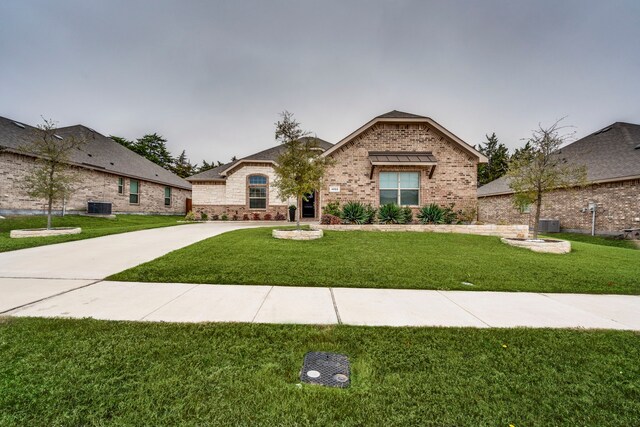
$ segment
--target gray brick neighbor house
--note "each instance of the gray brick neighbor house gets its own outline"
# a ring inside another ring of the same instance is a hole
[[[376,206],[392,202],[417,209],[424,204],[435,203],[445,206],[455,204],[456,208],[475,212],[477,201],[477,164],[486,161],[485,156],[430,118],[397,111],[392,111],[374,118],[335,144],[318,139],[317,144],[323,155],[334,159],[333,165],[328,168],[322,187],[317,189],[299,208],[303,218],[318,219],[324,206],[331,202],[361,201]],[[271,184],[275,178],[273,167],[281,148],[277,146],[187,178],[193,185],[193,211],[210,214],[244,215],[286,214],[287,206],[295,200],[283,200]]]
[[[565,231],[591,232],[593,216],[589,209],[590,204],[596,206],[595,225],[595,234],[621,234],[621,230],[640,228],[640,125],[620,122],[616,122],[562,148],[559,153],[569,163],[586,166],[588,183],[586,187],[554,191],[544,196],[541,212],[541,218],[559,220],[561,229]],[[515,208],[512,201],[513,192],[509,187],[508,178],[502,177],[483,186],[478,189],[478,220],[491,223],[528,224],[533,228],[534,208],[521,210]]]
[[[156,214],[185,214],[187,199],[191,197],[191,185],[183,179],[101,134],[82,125],[58,128],[55,133],[61,138],[73,137],[87,142],[70,157],[70,163],[78,172],[78,181],[76,189],[68,200],[53,207],[59,213],[63,208],[68,213],[86,213],[89,202],[106,202],[111,204],[113,213]],[[0,168],[0,215],[25,214],[42,214],[45,209],[45,201],[31,199],[22,184],[27,173],[34,165],[34,157],[19,150],[39,135],[40,129],[9,119],[0,117]]]

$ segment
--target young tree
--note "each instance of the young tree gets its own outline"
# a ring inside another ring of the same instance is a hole
[[[527,142],[529,149],[521,155],[511,161],[507,175],[511,179],[509,184],[514,193],[514,204],[518,207],[535,203],[535,217],[533,233],[533,239],[537,239],[542,202],[544,194],[554,190],[584,185],[586,181],[586,166],[567,164],[559,150],[563,144],[572,138],[575,132],[563,133],[566,127],[559,125],[560,119],[549,127],[544,129],[540,124],[538,129],[534,130]]]
[[[284,149],[278,157],[274,168],[276,175],[274,185],[278,190],[281,197],[287,198],[292,197],[296,199],[298,207],[302,199],[307,200],[307,195],[320,188],[326,168],[330,163],[330,159],[320,156],[321,152],[318,148],[316,138],[310,137],[308,132],[302,130],[299,123],[294,120],[292,113],[285,111],[281,115],[281,120],[276,123],[275,139],[283,145]],[[300,209],[296,209],[296,221],[298,229],[300,229]]]
[[[20,147],[21,152],[36,157],[35,166],[26,176],[24,184],[30,197],[44,199],[47,203],[47,229],[51,229],[52,223],[52,209],[55,202],[68,198],[74,188],[75,174],[69,165],[70,156],[73,151],[83,145],[85,141],[69,136],[63,138],[55,134],[55,127],[56,123],[51,120],[44,119],[43,123],[38,126],[39,131],[35,132],[31,142]]]
[[[508,148],[503,144],[498,142],[498,138],[494,132],[491,136],[485,135],[487,141],[479,145],[478,150],[488,158],[488,164],[478,164],[478,185],[484,185],[504,175],[508,169],[509,157]]]

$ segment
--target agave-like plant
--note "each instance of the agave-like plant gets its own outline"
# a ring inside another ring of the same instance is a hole
[[[441,224],[445,223],[445,211],[441,207],[434,203],[432,203],[429,205],[423,206],[417,216],[421,223],[426,224]]]
[[[378,211],[378,218],[380,223],[387,224],[403,224],[405,221],[405,216],[403,210],[396,203],[392,203],[381,206]]]
[[[345,224],[362,224],[367,223],[368,215],[366,207],[363,203],[355,201],[350,201],[345,204],[342,209],[341,214],[341,218]]]

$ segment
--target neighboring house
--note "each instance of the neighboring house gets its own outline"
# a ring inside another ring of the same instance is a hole
[[[587,187],[553,191],[544,195],[540,218],[559,220],[561,228],[566,231],[583,232],[591,232],[593,215],[589,210],[589,204],[596,204],[595,225],[596,234],[620,234],[621,230],[629,228],[640,228],[640,125],[617,122],[560,149],[559,153],[568,163],[587,166]],[[513,203],[513,193],[505,176],[478,188],[479,221],[494,223],[528,224],[533,228],[534,214],[534,207],[518,210]]]
[[[333,158],[333,164],[327,170],[322,187],[309,196],[299,207],[303,218],[318,219],[324,206],[331,202],[361,201],[377,207],[391,202],[417,209],[425,204],[434,203],[444,206],[454,204],[456,208],[475,212],[477,200],[477,164],[488,160],[482,154],[430,118],[397,111],[393,111],[373,119],[334,145],[322,140],[318,140],[322,155]],[[271,184],[275,178],[273,167],[282,147],[278,146],[187,178],[193,185],[193,211],[214,214],[241,215],[245,213],[271,214],[284,213],[290,201],[282,200]]]
[[[191,197],[191,185],[181,178],[101,134],[82,125],[58,128],[55,133],[61,138],[77,138],[87,142],[72,154],[70,163],[79,175],[75,191],[66,202],[53,205],[57,212],[64,210],[68,213],[83,213],[87,211],[88,202],[95,201],[112,203],[112,213],[157,214],[185,214],[187,199]],[[34,157],[21,152],[20,148],[37,138],[41,130],[7,118],[0,117],[0,147],[4,148],[0,153],[0,215],[27,214],[42,214],[46,207],[45,200],[30,199],[23,185],[24,179],[34,164]]]

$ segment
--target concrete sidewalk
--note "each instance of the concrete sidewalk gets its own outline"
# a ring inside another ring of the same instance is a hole
[[[243,322],[266,323],[333,324],[380,326],[531,327],[621,329],[640,331],[640,296],[450,291],[259,286],[176,284],[66,280],[50,281],[51,288],[63,293],[22,307],[9,309],[12,304],[24,305],[27,299],[37,297],[34,292],[12,302],[3,301],[0,310],[11,316],[91,318],[113,320],[183,322]],[[6,295],[7,287],[18,289],[38,288],[31,279],[0,280],[0,294]],[[48,283],[40,282],[39,288],[48,288]]]

